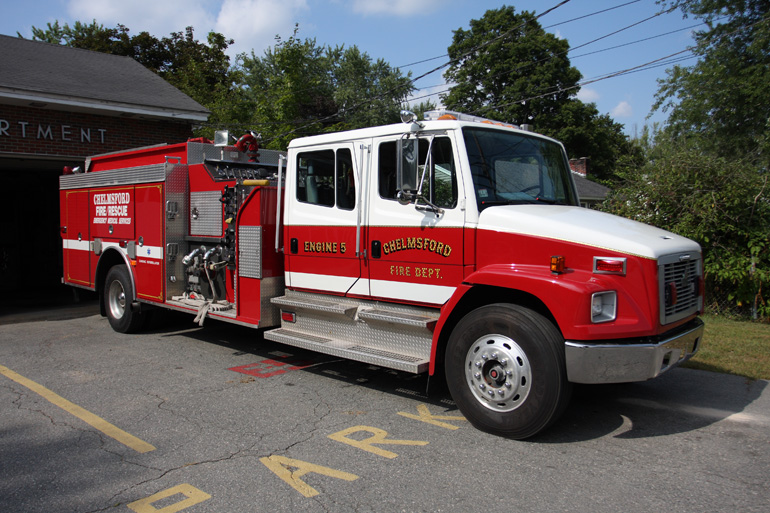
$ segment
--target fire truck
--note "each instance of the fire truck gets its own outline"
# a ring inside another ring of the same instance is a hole
[[[615,383],[650,380],[695,355],[703,334],[703,266],[699,244],[673,233],[580,206],[565,150],[558,141],[518,127],[453,112],[433,111],[420,121],[410,112],[401,113],[403,123],[293,139],[286,152],[259,149],[253,132],[237,140],[219,132],[215,141],[193,140],[89,157],[83,169],[60,177],[64,283],[98,292],[102,313],[121,334],[139,331],[151,309],[166,308],[190,313],[201,326],[206,318],[262,329],[265,340],[400,371],[442,376],[460,412],[479,429],[517,439],[531,437],[553,423],[568,404],[572,383]]]

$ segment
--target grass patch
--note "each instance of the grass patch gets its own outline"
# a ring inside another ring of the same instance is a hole
[[[770,380],[770,324],[742,321],[729,320],[718,316],[704,316],[705,328],[704,339],[698,354],[684,365],[685,367],[737,375],[753,379],[759,379]]]

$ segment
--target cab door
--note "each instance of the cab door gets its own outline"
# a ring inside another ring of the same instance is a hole
[[[294,160],[289,165],[295,165],[295,172],[288,175],[285,192],[286,197],[284,242],[286,258],[286,282],[290,288],[344,295],[360,280],[362,263],[356,249],[358,226],[360,194],[360,164],[356,161],[353,143],[341,143],[307,148],[290,149],[289,158]]]
[[[446,302],[463,279],[463,240],[465,217],[463,188],[456,145],[450,133],[421,134],[418,144],[419,176],[414,177],[414,188],[421,186],[422,195],[427,201],[399,201],[397,182],[397,162],[400,157],[398,149],[400,137],[375,138],[372,145],[371,183],[368,192],[366,224],[367,258],[365,262],[369,280],[370,294],[373,299],[395,300],[428,305],[440,305]]]

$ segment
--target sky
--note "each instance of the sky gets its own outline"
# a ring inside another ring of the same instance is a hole
[[[446,53],[456,29],[469,29],[471,19],[480,19],[487,10],[513,5],[517,12],[529,11],[539,15],[560,4],[563,0],[513,0],[506,2],[483,0],[38,0],[31,9],[27,3],[16,0],[0,0],[0,34],[31,38],[33,27],[45,29],[48,23],[97,22],[109,28],[121,24],[129,28],[131,36],[146,31],[159,38],[192,26],[197,40],[205,41],[207,32],[216,31],[236,41],[228,51],[231,56],[244,52],[262,56],[265,50],[275,44],[276,35],[287,40],[297,26],[299,39],[315,39],[318,46],[356,46],[373,59],[381,59],[415,78],[449,62]],[[661,111],[651,112],[660,79],[665,77],[671,59],[683,59],[681,65],[691,65],[696,61],[686,49],[693,44],[692,31],[705,27],[692,18],[684,18],[679,10],[656,16],[662,9],[655,0],[571,0],[539,18],[541,25],[548,31],[570,43],[570,61],[583,75],[578,99],[595,103],[601,114],[608,114],[632,136],[639,134],[645,125],[665,122],[667,114]],[[448,89],[442,75],[444,68],[416,81],[415,103],[429,98],[440,105],[439,93]],[[620,76],[603,78],[625,70],[631,71]]]

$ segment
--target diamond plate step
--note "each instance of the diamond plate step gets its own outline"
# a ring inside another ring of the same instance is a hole
[[[429,363],[428,359],[386,351],[363,345],[359,343],[322,337],[284,328],[279,328],[264,332],[264,338],[273,341],[334,356],[417,374],[427,371]]]
[[[283,296],[271,299],[272,303],[281,307],[287,307],[297,309],[311,310],[342,315],[346,315],[352,317],[357,309],[356,305],[338,303],[332,300],[321,299],[312,297]]]
[[[424,328],[432,330],[435,326],[438,319],[437,317],[419,315],[394,311],[377,309],[364,309],[359,312],[359,318],[368,321],[376,321]]]

